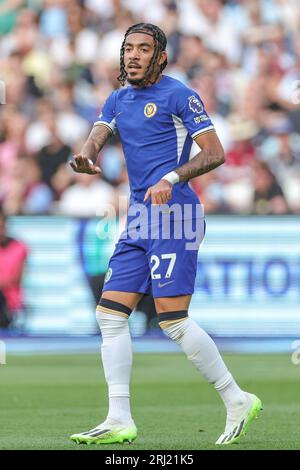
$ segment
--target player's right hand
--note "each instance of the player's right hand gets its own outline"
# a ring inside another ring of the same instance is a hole
[[[144,202],[146,202],[151,196],[151,201],[152,205],[159,205],[165,204],[171,199],[172,195],[172,184],[168,181],[164,179],[162,179],[157,183],[149,188],[147,190],[144,198]]]
[[[70,165],[75,172],[80,173],[84,173],[92,175],[101,173],[101,168],[93,164],[92,160],[79,154],[73,156],[73,160],[71,162],[70,160]]]

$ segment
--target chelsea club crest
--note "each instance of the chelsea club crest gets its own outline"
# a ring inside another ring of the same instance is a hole
[[[144,108],[144,112],[145,116],[149,118],[153,117],[156,113],[157,109],[157,105],[156,107],[155,103],[147,103]]]

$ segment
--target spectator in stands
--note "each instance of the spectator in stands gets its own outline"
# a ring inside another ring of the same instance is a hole
[[[20,158],[24,151],[23,138],[26,125],[26,120],[23,115],[10,107],[6,107],[1,116],[0,123],[1,121],[0,128],[0,203],[3,203],[11,186],[14,170],[19,158]]]
[[[80,217],[92,217],[98,215],[98,216],[107,214],[108,207],[111,207],[114,211],[117,203],[115,191],[111,185],[103,180],[100,175],[88,175],[79,173],[74,176],[75,182],[72,186],[66,189],[57,205],[58,213],[66,215],[74,215]]]
[[[266,163],[259,161],[255,161],[253,164],[253,186],[254,188],[252,213],[259,215],[266,215],[270,214],[277,215],[287,214],[289,211],[288,205],[285,198],[281,187]]]
[[[38,152],[36,158],[37,163],[41,171],[42,179],[49,187],[53,187],[51,181],[53,176],[61,165],[66,163],[70,157],[72,153],[70,146],[63,143],[59,135],[59,130],[56,122],[54,113],[50,112],[44,114],[43,121],[49,131],[49,135],[50,139],[49,143]]]
[[[288,202],[294,212],[300,213],[300,135],[294,131],[292,123],[288,116],[283,113],[275,112],[270,119],[267,128],[269,135],[263,141],[260,147],[261,158],[268,164],[281,186]]]

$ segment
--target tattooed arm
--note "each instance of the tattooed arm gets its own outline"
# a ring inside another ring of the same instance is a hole
[[[202,150],[188,162],[177,168],[171,173],[177,173],[180,182],[190,180],[190,179],[208,172],[222,164],[225,160],[223,148],[216,133],[213,130],[194,139],[201,149]],[[162,205],[172,198],[172,184],[166,179],[162,178],[159,182],[147,189],[144,200],[145,202],[151,196],[152,204]]]
[[[101,172],[101,169],[97,166],[95,164],[98,154],[104,145],[112,134],[112,132],[109,127],[102,124],[98,124],[93,127],[86,141],[81,150],[81,152],[73,157],[73,160],[70,164],[74,171],[80,173],[95,174]]]
[[[185,181],[208,172],[216,168],[225,162],[224,150],[217,135],[213,130],[194,139],[201,149],[201,151],[197,154],[188,162],[179,167],[175,170],[179,177],[179,181]]]

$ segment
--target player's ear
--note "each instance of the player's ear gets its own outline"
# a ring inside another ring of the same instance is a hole
[[[166,51],[162,51],[160,57],[159,61],[159,65],[162,65],[165,61],[167,59],[167,55]]]

